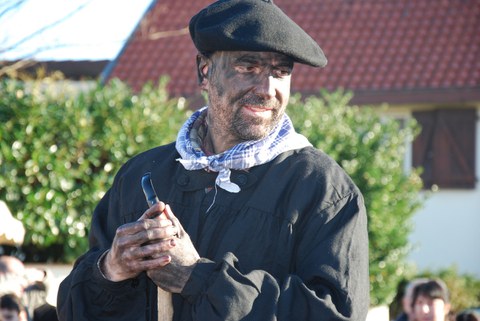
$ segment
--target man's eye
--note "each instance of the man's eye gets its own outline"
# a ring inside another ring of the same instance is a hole
[[[275,73],[277,77],[287,77],[291,75],[291,70],[289,69],[275,69]]]
[[[257,68],[255,66],[251,65],[240,65],[236,67],[236,69],[237,71],[243,73],[255,72]]]

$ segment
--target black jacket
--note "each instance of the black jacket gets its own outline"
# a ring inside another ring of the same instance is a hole
[[[262,320],[365,320],[369,305],[368,246],[366,214],[361,194],[341,168],[324,153],[313,148],[305,148],[284,153],[269,163],[251,168],[247,171],[233,170],[231,180],[241,187],[240,193],[230,193],[214,186],[215,174],[202,170],[188,171],[176,160],[179,156],[173,143],[145,152],[128,161],[117,174],[113,185],[95,209],[90,234],[91,249],[77,261],[72,272],[61,284],[58,296],[58,309],[60,320],[156,320],[156,287],[144,274],[132,279],[116,283],[103,279],[97,267],[97,259],[111,244],[118,226],[137,219],[148,208],[139,183],[144,172],[152,172],[152,180],[160,200],[168,203],[190,236],[201,257],[182,293],[173,295],[175,315],[173,320]]]

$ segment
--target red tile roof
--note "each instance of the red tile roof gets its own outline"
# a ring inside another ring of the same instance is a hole
[[[323,70],[300,65],[295,66],[291,90],[306,93],[317,93],[320,88],[334,89],[345,88],[353,90],[367,102],[389,102],[457,101],[480,100],[480,1],[476,0],[274,0],[277,5],[319,42],[330,62]],[[190,17],[212,1],[200,0],[193,1],[159,0],[153,4],[124,48],[110,68],[109,78],[119,77],[138,89],[147,81],[156,81],[160,75],[169,74],[171,79],[169,86],[170,94],[191,96],[200,92],[196,83],[195,62],[196,51],[191,41],[187,28]]]

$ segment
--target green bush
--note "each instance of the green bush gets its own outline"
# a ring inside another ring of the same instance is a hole
[[[411,218],[423,201],[418,197],[422,184],[418,173],[414,171],[406,175],[403,168],[406,144],[412,141],[417,130],[413,121],[402,125],[397,120],[380,116],[379,110],[364,106],[360,107],[348,105],[352,95],[341,91],[330,93],[323,91],[319,97],[314,96],[301,100],[301,96],[293,96],[288,111],[297,130],[309,138],[313,145],[323,150],[338,162],[352,178],[364,195],[369,223],[371,305],[388,304],[394,297],[397,284],[409,268],[404,261],[409,249],[408,236],[411,231]]]
[[[140,94],[134,94],[130,88],[116,80],[104,87],[99,84],[89,91],[75,93],[75,88],[56,82],[31,82],[26,85],[20,81],[4,80],[0,82],[0,165],[0,199],[4,200],[16,217],[23,221],[27,231],[24,244],[25,249],[33,248],[32,253],[46,253],[48,260],[70,262],[87,249],[87,238],[91,215],[95,206],[111,184],[115,173],[128,158],[142,151],[174,140],[177,132],[186,117],[182,99],[174,100],[169,99],[165,87],[166,81],[162,80],[157,88],[147,84]],[[36,259],[46,259],[37,255]]]

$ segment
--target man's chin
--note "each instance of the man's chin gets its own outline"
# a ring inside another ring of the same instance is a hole
[[[251,125],[247,127],[243,126],[242,128],[238,128],[237,132],[243,141],[255,141],[260,140],[266,137],[267,137],[270,132],[270,131],[266,126],[262,124],[262,125],[251,126]]]
[[[259,115],[256,113],[252,113],[243,108],[240,114],[237,114],[236,120],[233,125],[239,137],[244,141],[253,141],[260,140],[266,137],[273,129],[278,124],[279,120],[274,120],[277,116],[275,111],[270,110],[266,113],[269,115]]]

